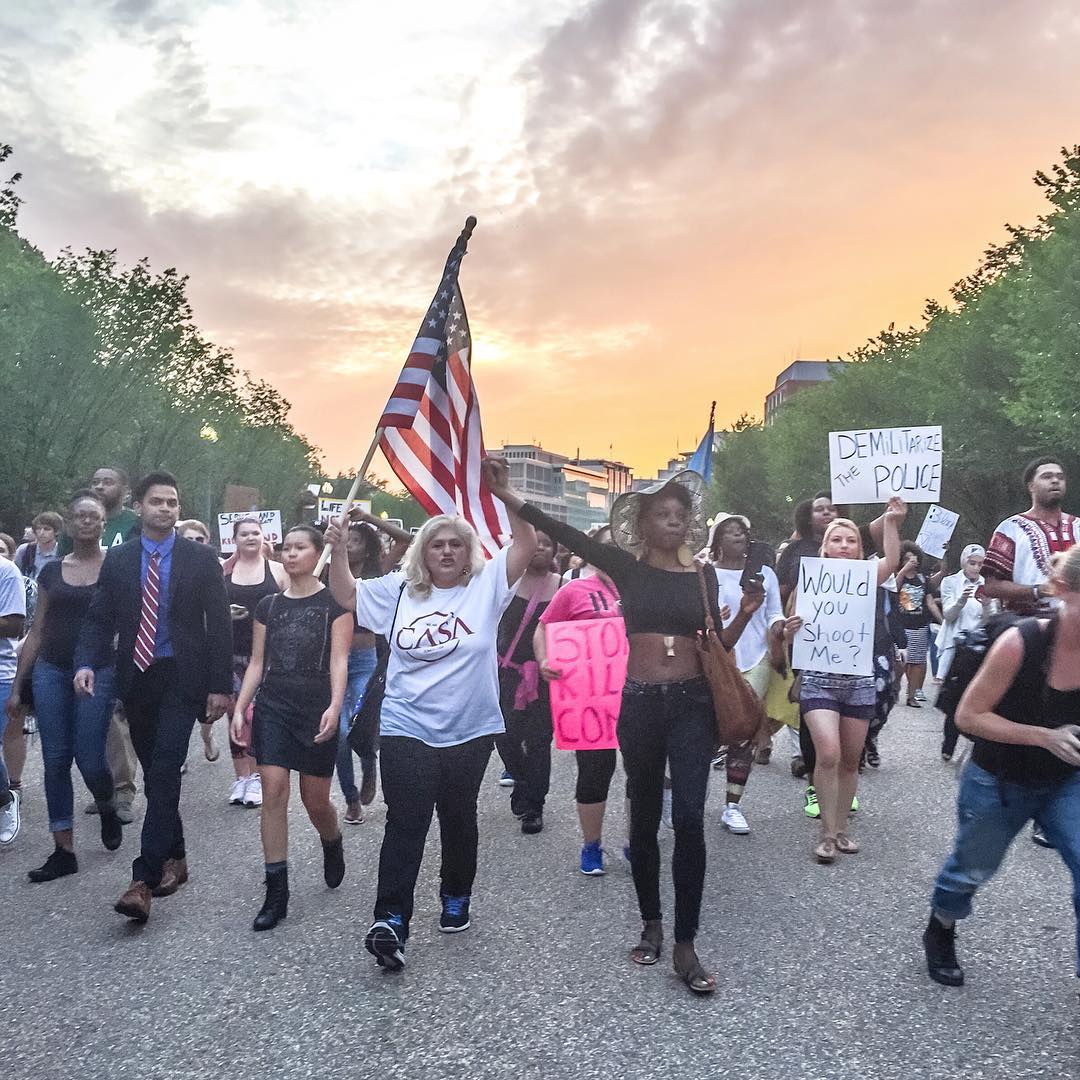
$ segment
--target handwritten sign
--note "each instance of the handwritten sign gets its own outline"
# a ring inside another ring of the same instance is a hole
[[[868,561],[803,557],[800,562],[796,612],[804,621],[793,642],[792,665],[796,669],[840,674],[869,675],[873,674],[873,649],[876,603],[876,564]]]
[[[336,523],[340,518],[345,508],[345,500],[320,497],[318,503],[318,522],[328,524],[332,521]],[[354,500],[351,505],[360,508],[370,515],[372,505],[370,500]]]
[[[954,532],[960,515],[933,503],[929,509],[915,541],[920,550],[933,557],[939,559],[944,558],[946,547]]]
[[[616,729],[627,668],[628,644],[623,619],[603,618],[549,624],[546,628],[548,664],[561,672],[561,678],[549,683],[556,748],[568,750],[589,749],[612,749],[618,747]]]
[[[832,500],[840,504],[864,504],[883,503],[896,494],[910,502],[936,502],[940,496],[942,461],[942,430],[940,426],[858,430],[828,433]]]
[[[279,510],[253,510],[246,511],[218,513],[219,550],[224,554],[232,554],[236,551],[233,535],[234,523],[247,518],[253,518],[259,521],[265,539],[275,545],[281,543],[283,536],[281,514]]]

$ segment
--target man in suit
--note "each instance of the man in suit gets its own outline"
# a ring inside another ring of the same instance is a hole
[[[93,694],[94,668],[108,662],[112,641],[117,636],[115,691],[124,704],[134,746],[144,775],[147,806],[142,830],[140,855],[133,864],[133,880],[114,908],[121,914],[142,923],[149,917],[151,896],[168,896],[188,879],[183,830],[179,814],[181,773],[192,729],[198,719],[216,720],[226,711],[232,687],[231,660],[231,619],[223,576],[213,550],[175,535],[180,506],[176,480],[169,472],[154,472],[145,477],[133,490],[133,501],[141,523],[141,534],[107,552],[75,655],[75,692]]]

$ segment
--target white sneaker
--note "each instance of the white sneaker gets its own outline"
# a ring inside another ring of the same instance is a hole
[[[733,834],[742,835],[749,833],[750,829],[745,817],[738,804],[729,802],[722,813],[721,820],[725,828]]]
[[[247,780],[244,794],[243,803],[244,807],[253,808],[261,807],[263,800],[261,784],[261,776],[257,773],[253,773]]]
[[[11,790],[12,800],[0,810],[0,845],[9,845],[14,841],[20,831],[21,823],[21,793],[16,790]]]
[[[237,777],[232,784],[228,801],[230,805],[235,805],[239,806],[244,804],[246,787],[249,779],[248,777]]]
[[[669,787],[663,790],[662,813],[662,821],[665,826],[670,829],[674,829],[672,815],[672,791]]]

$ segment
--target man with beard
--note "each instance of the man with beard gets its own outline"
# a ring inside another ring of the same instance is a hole
[[[986,598],[999,599],[1007,609],[1025,615],[1048,612],[1056,605],[1049,592],[1050,561],[1053,554],[1066,551],[1080,542],[1080,519],[1063,511],[1062,506],[1066,493],[1066,477],[1064,468],[1055,457],[1034,459],[1025,469],[1022,479],[1032,498],[1031,507],[1023,513],[1008,518],[997,527],[989,544],[983,570]],[[1033,828],[1032,841],[1044,847],[1052,846],[1037,825]]]
[[[983,569],[986,597],[1000,600],[1007,609],[1023,614],[1031,614],[1051,607],[1047,584],[1050,573],[1050,558],[1054,553],[1066,551],[1080,541],[1080,519],[1063,511],[1062,506],[1066,493],[1066,471],[1056,458],[1046,457],[1031,462],[1024,471],[1023,480],[1032,498],[1031,507],[1026,511],[1008,518],[998,526],[988,546]]]

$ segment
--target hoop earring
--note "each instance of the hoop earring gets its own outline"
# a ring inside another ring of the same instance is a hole
[[[693,553],[687,544],[683,543],[678,549],[677,554],[678,563],[685,568],[693,567],[694,561]]]

